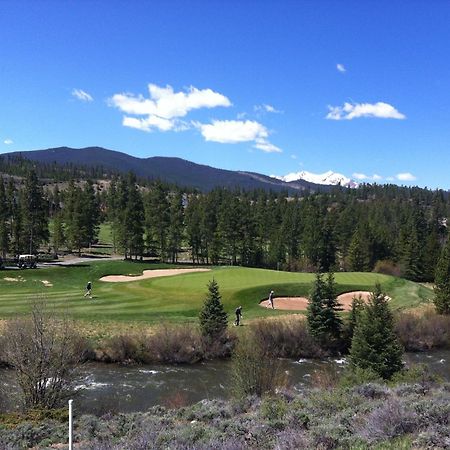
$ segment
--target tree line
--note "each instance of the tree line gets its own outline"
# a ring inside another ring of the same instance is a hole
[[[450,214],[449,196],[443,191],[393,186],[364,185],[357,189],[337,188],[328,193],[307,193],[301,197],[269,192],[216,189],[207,193],[189,192],[155,181],[142,186],[133,174],[112,177],[108,188],[100,190],[90,179],[81,183],[71,180],[60,190],[56,187],[43,188],[35,172],[31,170],[19,186],[12,178],[0,181],[0,253],[36,252],[42,244],[47,244],[56,252],[63,248],[78,252],[96,242],[100,223],[110,223],[114,250],[136,260],[149,254],[169,262],[177,262],[181,254],[187,252],[195,264],[225,264],[293,270],[376,271],[400,275],[412,280],[431,281],[434,277],[437,262],[447,238],[447,219]]]

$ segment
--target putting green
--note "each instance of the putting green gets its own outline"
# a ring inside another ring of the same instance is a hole
[[[30,300],[37,297],[44,298],[49,307],[58,312],[68,312],[73,318],[93,322],[132,322],[155,323],[164,320],[179,322],[184,321],[196,321],[207,291],[207,283],[214,278],[218,283],[225,308],[231,316],[238,305],[243,305],[244,320],[282,314],[287,312],[267,310],[258,306],[272,288],[277,296],[308,296],[315,275],[306,273],[293,273],[262,269],[235,267],[214,267],[211,271],[192,273],[120,283],[105,283],[97,280],[106,275],[141,275],[144,270],[178,268],[187,266],[119,261],[95,261],[74,266],[41,268],[32,270],[0,270],[0,319],[29,311]],[[406,280],[374,273],[337,273],[335,277],[339,293],[357,290],[371,290],[377,281],[392,299],[390,306],[395,309],[415,307],[431,298],[433,294],[430,289]],[[83,298],[84,288],[88,280],[93,282],[93,299]]]

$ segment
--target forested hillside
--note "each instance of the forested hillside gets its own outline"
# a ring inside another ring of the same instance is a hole
[[[250,191],[215,189],[208,193],[188,192],[156,181],[143,188],[133,175],[113,177],[108,188],[100,190],[91,180],[81,184],[70,180],[60,192],[56,184],[44,189],[35,172],[31,170],[20,185],[10,176],[0,180],[0,251],[3,255],[37,251],[44,248],[56,253],[62,249],[78,252],[96,242],[99,223],[110,222],[114,250],[130,258],[140,258],[146,255],[156,256],[165,261],[176,262],[182,252],[197,263],[227,264],[295,270],[326,270],[377,271],[401,275],[413,280],[432,280],[438,256],[447,237],[447,219],[450,213],[450,202],[445,192],[394,186],[365,185],[355,190],[336,188],[331,192],[290,197],[280,193],[268,193],[262,190]]]
[[[159,157],[139,158],[120,152],[97,147],[90,147],[79,149],[63,147],[41,150],[17,152],[0,155],[0,173],[23,175],[29,168],[34,168],[40,177],[58,180],[67,180],[73,177],[85,179],[89,177],[109,177],[114,174],[125,174],[131,172],[144,182],[151,180],[159,180],[163,182],[201,191],[209,191],[217,187],[223,187],[231,189],[238,188],[248,190],[261,189],[293,193],[307,191],[329,191],[329,186],[318,185],[304,180],[299,180],[289,183],[257,173],[236,171],[220,169],[174,157]]]

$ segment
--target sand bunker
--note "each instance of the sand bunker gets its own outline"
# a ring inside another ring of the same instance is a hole
[[[45,287],[52,287],[53,285],[52,283],[47,280],[41,280],[41,281]]]
[[[308,298],[302,297],[274,297],[274,305],[275,309],[282,310],[294,310],[303,311],[307,309],[308,303]],[[352,298],[361,296],[361,297],[365,302],[371,294],[371,293],[367,291],[354,291],[339,295],[337,298],[342,307],[344,311],[349,311],[351,308]],[[260,306],[267,308],[271,308],[268,300],[263,300],[265,301],[260,302]]]
[[[15,278],[9,277],[5,277],[3,278],[5,281],[14,282],[19,282],[20,280]]]
[[[113,282],[125,282],[142,280],[159,277],[170,276],[188,273],[193,272],[203,272],[210,271],[210,269],[202,268],[191,268],[189,269],[169,269],[147,270],[143,271],[143,275],[138,276],[120,275],[110,275],[100,278],[100,281]]]

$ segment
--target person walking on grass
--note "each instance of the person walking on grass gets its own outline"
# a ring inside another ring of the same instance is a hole
[[[235,326],[239,326],[242,316],[242,306],[238,306],[240,307],[236,308],[235,313],[236,315]]]
[[[273,298],[274,292],[272,289],[269,294],[269,303],[272,309],[274,309],[274,302]]]
[[[86,286],[86,291],[84,295],[84,297],[89,296],[90,299],[92,299],[92,284],[89,280]]]

